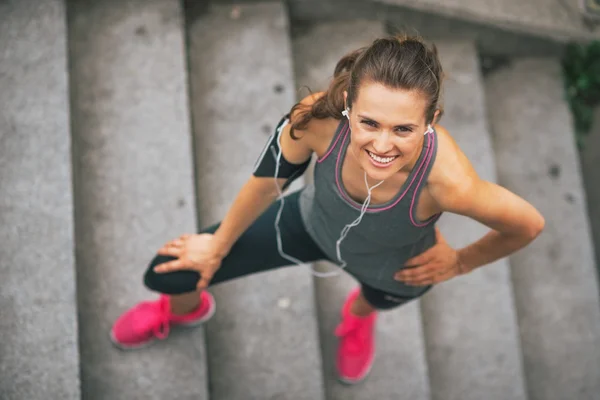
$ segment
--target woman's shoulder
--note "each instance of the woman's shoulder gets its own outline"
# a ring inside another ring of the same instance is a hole
[[[478,177],[470,161],[451,135],[442,125],[435,125],[438,147],[436,157],[429,176],[427,182],[430,188],[436,188],[442,192],[459,190],[469,184],[472,179]]]

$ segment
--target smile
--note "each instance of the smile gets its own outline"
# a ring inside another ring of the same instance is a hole
[[[398,156],[386,157],[382,157],[378,156],[371,152],[367,150],[366,150],[371,159],[372,159],[378,163],[383,164],[388,164],[395,160]]]

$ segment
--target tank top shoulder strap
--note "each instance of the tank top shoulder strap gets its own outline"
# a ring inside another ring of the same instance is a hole
[[[323,156],[317,159],[317,163],[321,163],[327,159],[330,155],[340,144],[340,139],[348,132],[349,126],[348,120],[344,118],[340,122],[325,153]]]
[[[426,146],[425,153],[425,158],[422,166],[415,178],[415,184],[410,189],[410,208],[409,212],[411,221],[414,226],[421,227],[427,226],[434,222],[439,218],[440,214],[437,214],[425,221],[419,221],[416,215],[416,204],[420,194],[427,181],[433,167],[437,155],[438,143],[437,133],[434,129],[431,133],[427,134],[430,136],[423,146]]]
[[[423,154],[423,159],[418,168],[411,186],[410,191],[417,195],[419,191],[426,183],[435,161],[437,153],[438,141],[437,136],[437,132],[434,130],[428,134],[424,143]]]

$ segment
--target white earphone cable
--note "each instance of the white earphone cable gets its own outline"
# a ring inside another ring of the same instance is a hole
[[[276,233],[277,247],[280,255],[285,259],[298,265],[306,264],[300,260],[283,252],[281,233],[279,224],[285,201],[282,190],[277,180],[279,170],[279,166],[282,155],[281,136],[284,127],[290,122],[287,118],[277,131],[277,142],[279,148],[277,152],[274,180],[278,195],[278,199],[280,202],[279,208],[274,222]],[[332,277],[340,274],[341,270],[345,268],[347,264],[341,255],[341,242],[345,239],[351,228],[356,226],[360,223],[370,204],[372,196],[372,190],[381,185],[385,181],[381,181],[373,186],[369,188],[366,171],[363,176],[368,192],[367,197],[361,207],[360,215],[352,222],[346,225],[342,230],[340,236],[336,242],[336,254],[337,258],[340,263],[340,270],[328,272],[320,272],[316,271],[312,268],[313,275],[320,277]]]

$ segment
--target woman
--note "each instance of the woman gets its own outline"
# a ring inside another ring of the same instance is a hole
[[[374,356],[373,332],[378,310],[392,309],[421,296],[435,284],[455,277],[506,256],[530,243],[543,229],[544,219],[530,204],[502,187],[480,179],[463,153],[445,129],[436,123],[442,113],[439,101],[443,75],[436,49],[413,37],[389,37],[374,41],[371,46],[357,50],[343,57],[336,66],[333,79],[327,91],[309,96],[293,107],[289,115],[283,119],[258,160],[253,174],[241,190],[223,221],[197,235],[183,235],[162,247],[146,272],[144,284],[162,294],[159,300],[139,304],[122,315],[110,331],[113,342],[123,348],[135,348],[168,335],[170,325],[194,325],[206,321],[215,311],[215,300],[205,289],[211,285],[253,273],[289,265],[325,260],[333,261],[356,278],[361,287],[350,293],[342,309],[342,320],[335,333],[340,337],[336,364],[340,378],[349,384],[362,380],[370,369]],[[472,218],[492,228],[482,239],[462,249],[452,249],[434,226],[442,212],[452,212]],[[283,197],[280,192],[304,172],[313,153],[318,157],[314,173],[314,183],[297,192]]]

